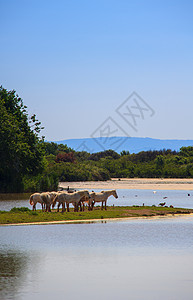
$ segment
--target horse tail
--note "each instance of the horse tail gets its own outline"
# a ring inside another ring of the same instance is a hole
[[[31,195],[29,200],[30,204],[30,205],[34,205],[33,199],[33,195]]]

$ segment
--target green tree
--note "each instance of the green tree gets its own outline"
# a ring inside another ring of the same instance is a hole
[[[164,165],[165,165],[165,161],[163,156],[161,155],[159,155],[157,156],[155,162],[156,160],[156,168],[159,169],[163,169]]]
[[[184,156],[185,157],[189,157],[193,156],[193,147],[191,146],[187,146],[189,147],[181,147],[180,150],[180,155]]]
[[[122,156],[129,155],[130,155],[130,152],[128,150],[125,150],[121,151],[120,155]]]
[[[0,87],[0,192],[19,192],[23,190],[23,176],[27,174],[36,175],[43,170],[43,156],[44,152],[42,147],[43,139],[38,136],[42,128],[40,123],[34,114],[30,119],[27,112],[27,108],[23,103],[22,99],[17,95],[15,91],[8,91],[1,86]]]

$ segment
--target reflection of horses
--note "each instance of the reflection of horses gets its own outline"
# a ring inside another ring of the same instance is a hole
[[[101,209],[103,209],[103,203],[105,206],[105,211],[106,209],[106,205],[108,197],[112,195],[113,196],[116,198],[118,198],[118,196],[116,192],[116,190],[108,190],[106,191],[102,191],[98,193],[94,193],[94,201],[93,206],[94,208],[94,204],[98,202],[101,202]]]
[[[62,204],[62,211],[65,211],[65,205],[66,203],[68,213],[69,211],[69,205],[71,202],[74,206],[74,211],[78,211],[78,205],[79,205],[82,198],[85,197],[86,197],[86,199],[90,197],[89,194],[89,192],[85,190],[86,191],[79,191],[72,193],[68,194],[70,193],[63,192],[59,194],[57,194],[52,203],[53,209],[55,205],[57,201],[58,202]]]

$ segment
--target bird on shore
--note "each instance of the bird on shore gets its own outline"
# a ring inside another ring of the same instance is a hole
[[[163,206],[161,207],[165,206],[166,202],[162,202],[164,203],[159,203],[159,206]]]

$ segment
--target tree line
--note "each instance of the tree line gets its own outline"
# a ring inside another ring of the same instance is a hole
[[[78,152],[66,145],[49,142],[45,142],[44,137],[40,136],[42,128],[41,122],[37,120],[36,115],[29,116],[22,99],[17,95],[15,91],[8,91],[0,85],[0,192],[29,192],[50,190],[56,190],[58,186],[59,181],[71,181],[108,180],[111,178],[131,178],[135,177],[148,178],[193,178],[193,147],[182,147],[179,152],[168,149],[148,151],[143,151],[136,154],[130,154],[128,150],[124,150],[119,154],[112,150],[107,150],[92,154],[84,151]]]

